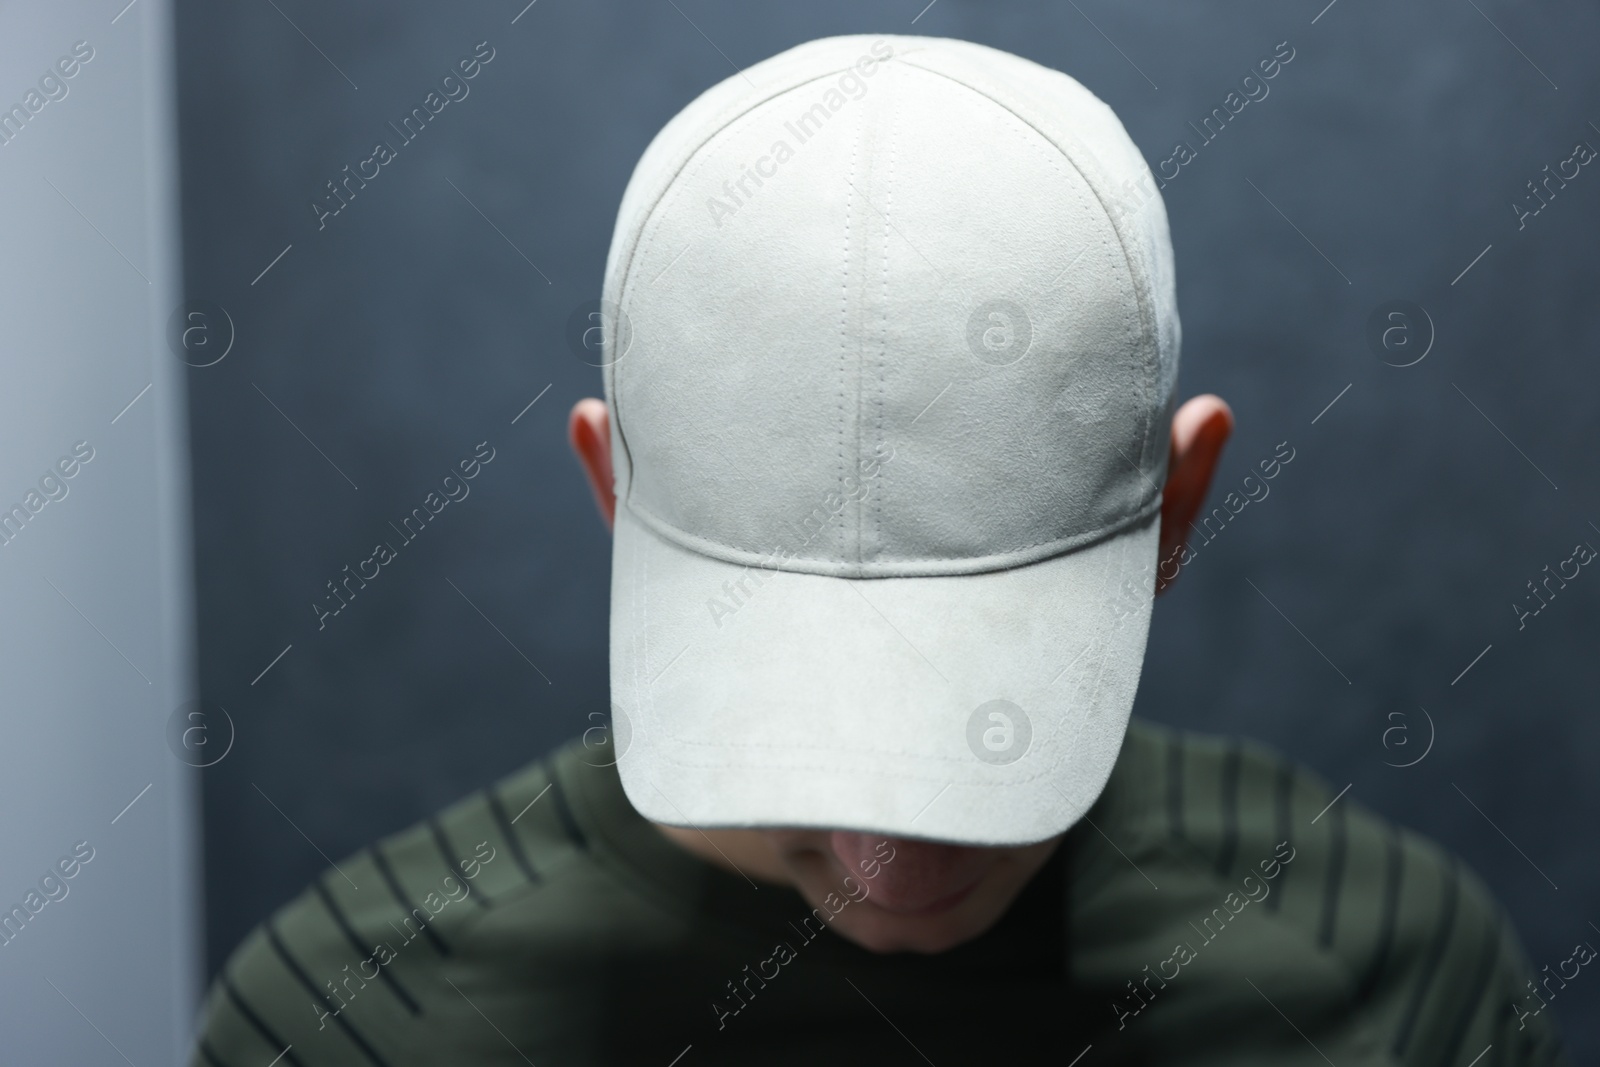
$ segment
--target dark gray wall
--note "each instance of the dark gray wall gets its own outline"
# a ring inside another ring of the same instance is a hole
[[[924,3],[539,2],[517,17],[522,0],[372,8],[179,2],[187,294],[228,308],[238,340],[223,363],[190,371],[203,691],[238,723],[236,750],[205,774],[209,954],[214,967],[250,925],[334,858],[547,751],[605,708],[608,543],[561,437],[566,408],[601,386],[562,340],[569,313],[597,294],[614,212],[631,167],[653,133],[698,92],[743,66],[811,37],[854,32],[912,32],[974,38],[1070,72],[1115,107],[1153,167],[1281,41],[1296,57],[1167,187],[1185,332],[1182,392],[1219,391],[1240,418],[1219,482],[1228,489],[1285,440],[1296,458],[1188,567],[1157,613],[1138,711],[1152,719],[1264,738],[1364,801],[1459,851],[1503,899],[1539,967],[1595,936],[1596,692],[1600,577],[1587,568],[1521,630],[1511,604],[1583,539],[1600,548],[1595,448],[1599,167],[1590,164],[1520,230],[1511,202],[1581,139],[1600,148],[1600,72],[1591,58],[1600,18],[1593,4],[1450,0],[1387,6],[1361,0],[1012,4]],[[309,203],[482,40],[496,56],[426,131],[320,231]],[[321,630],[310,604],[485,439],[497,457],[396,562]],[[1438,335],[1425,359],[1404,369],[1383,363],[1365,337],[1372,310],[1394,298],[1425,306]],[[1557,1001],[1580,1062],[1600,1053],[1600,978]]]

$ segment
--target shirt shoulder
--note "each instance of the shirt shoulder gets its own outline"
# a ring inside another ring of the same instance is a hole
[[[1549,1063],[1560,1047],[1548,1017],[1519,1017],[1531,971],[1513,928],[1480,879],[1432,841],[1395,825],[1265,746],[1244,740],[1187,733],[1135,720],[1104,800],[1104,837],[1117,848],[1088,883],[1073,925],[1087,941],[1079,955],[1086,982],[1101,985],[1114,1031],[1157,1045],[1175,1033],[1209,1034],[1222,1043],[1238,1036],[1207,1021],[1253,1013],[1292,1042],[1284,1047],[1322,1062],[1310,1043],[1343,1064],[1333,1047],[1360,1063],[1457,1063],[1494,1045],[1507,1063]]]
[[[399,1065],[442,1062],[465,1053],[461,1035],[475,1032],[467,1017],[488,1035],[476,1063],[522,1062],[478,1016],[479,1009],[462,990],[482,968],[459,969],[482,925],[498,913],[514,911],[531,896],[558,897],[590,867],[585,836],[574,815],[557,766],[573,757],[564,750],[535,763],[408,828],[341,860],[254,930],[233,953],[210,988],[191,1064],[222,1067],[280,1061],[289,1067],[355,1064]],[[432,1045],[448,1034],[448,1048]]]

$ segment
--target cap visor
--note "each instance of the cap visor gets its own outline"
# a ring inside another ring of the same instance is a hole
[[[1160,519],[1152,518],[1093,545],[1019,568],[972,575],[850,579],[744,566],[711,558],[664,539],[621,506],[616,515],[611,622],[611,678],[619,772],[629,799],[646,819],[703,828],[797,827],[838,829],[985,846],[1018,845],[1054,837],[1075,823],[1100,795],[1120,749],[1139,681],[1149,623]]]

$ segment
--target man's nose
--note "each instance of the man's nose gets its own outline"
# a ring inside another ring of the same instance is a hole
[[[880,835],[835,831],[830,836],[831,847],[840,864],[868,888],[871,900],[880,907],[896,912],[916,912],[935,906],[972,886],[983,873],[991,850],[950,844],[887,837]],[[866,878],[875,869],[875,877]]]

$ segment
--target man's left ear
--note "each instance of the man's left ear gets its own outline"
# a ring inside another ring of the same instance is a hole
[[[1191,524],[1205,500],[1222,451],[1233,430],[1234,418],[1230,408],[1219,396],[1205,394],[1188,400],[1175,413],[1171,430],[1168,476],[1163,491],[1156,590],[1159,594],[1174,581],[1163,576],[1169,561],[1183,550]]]

